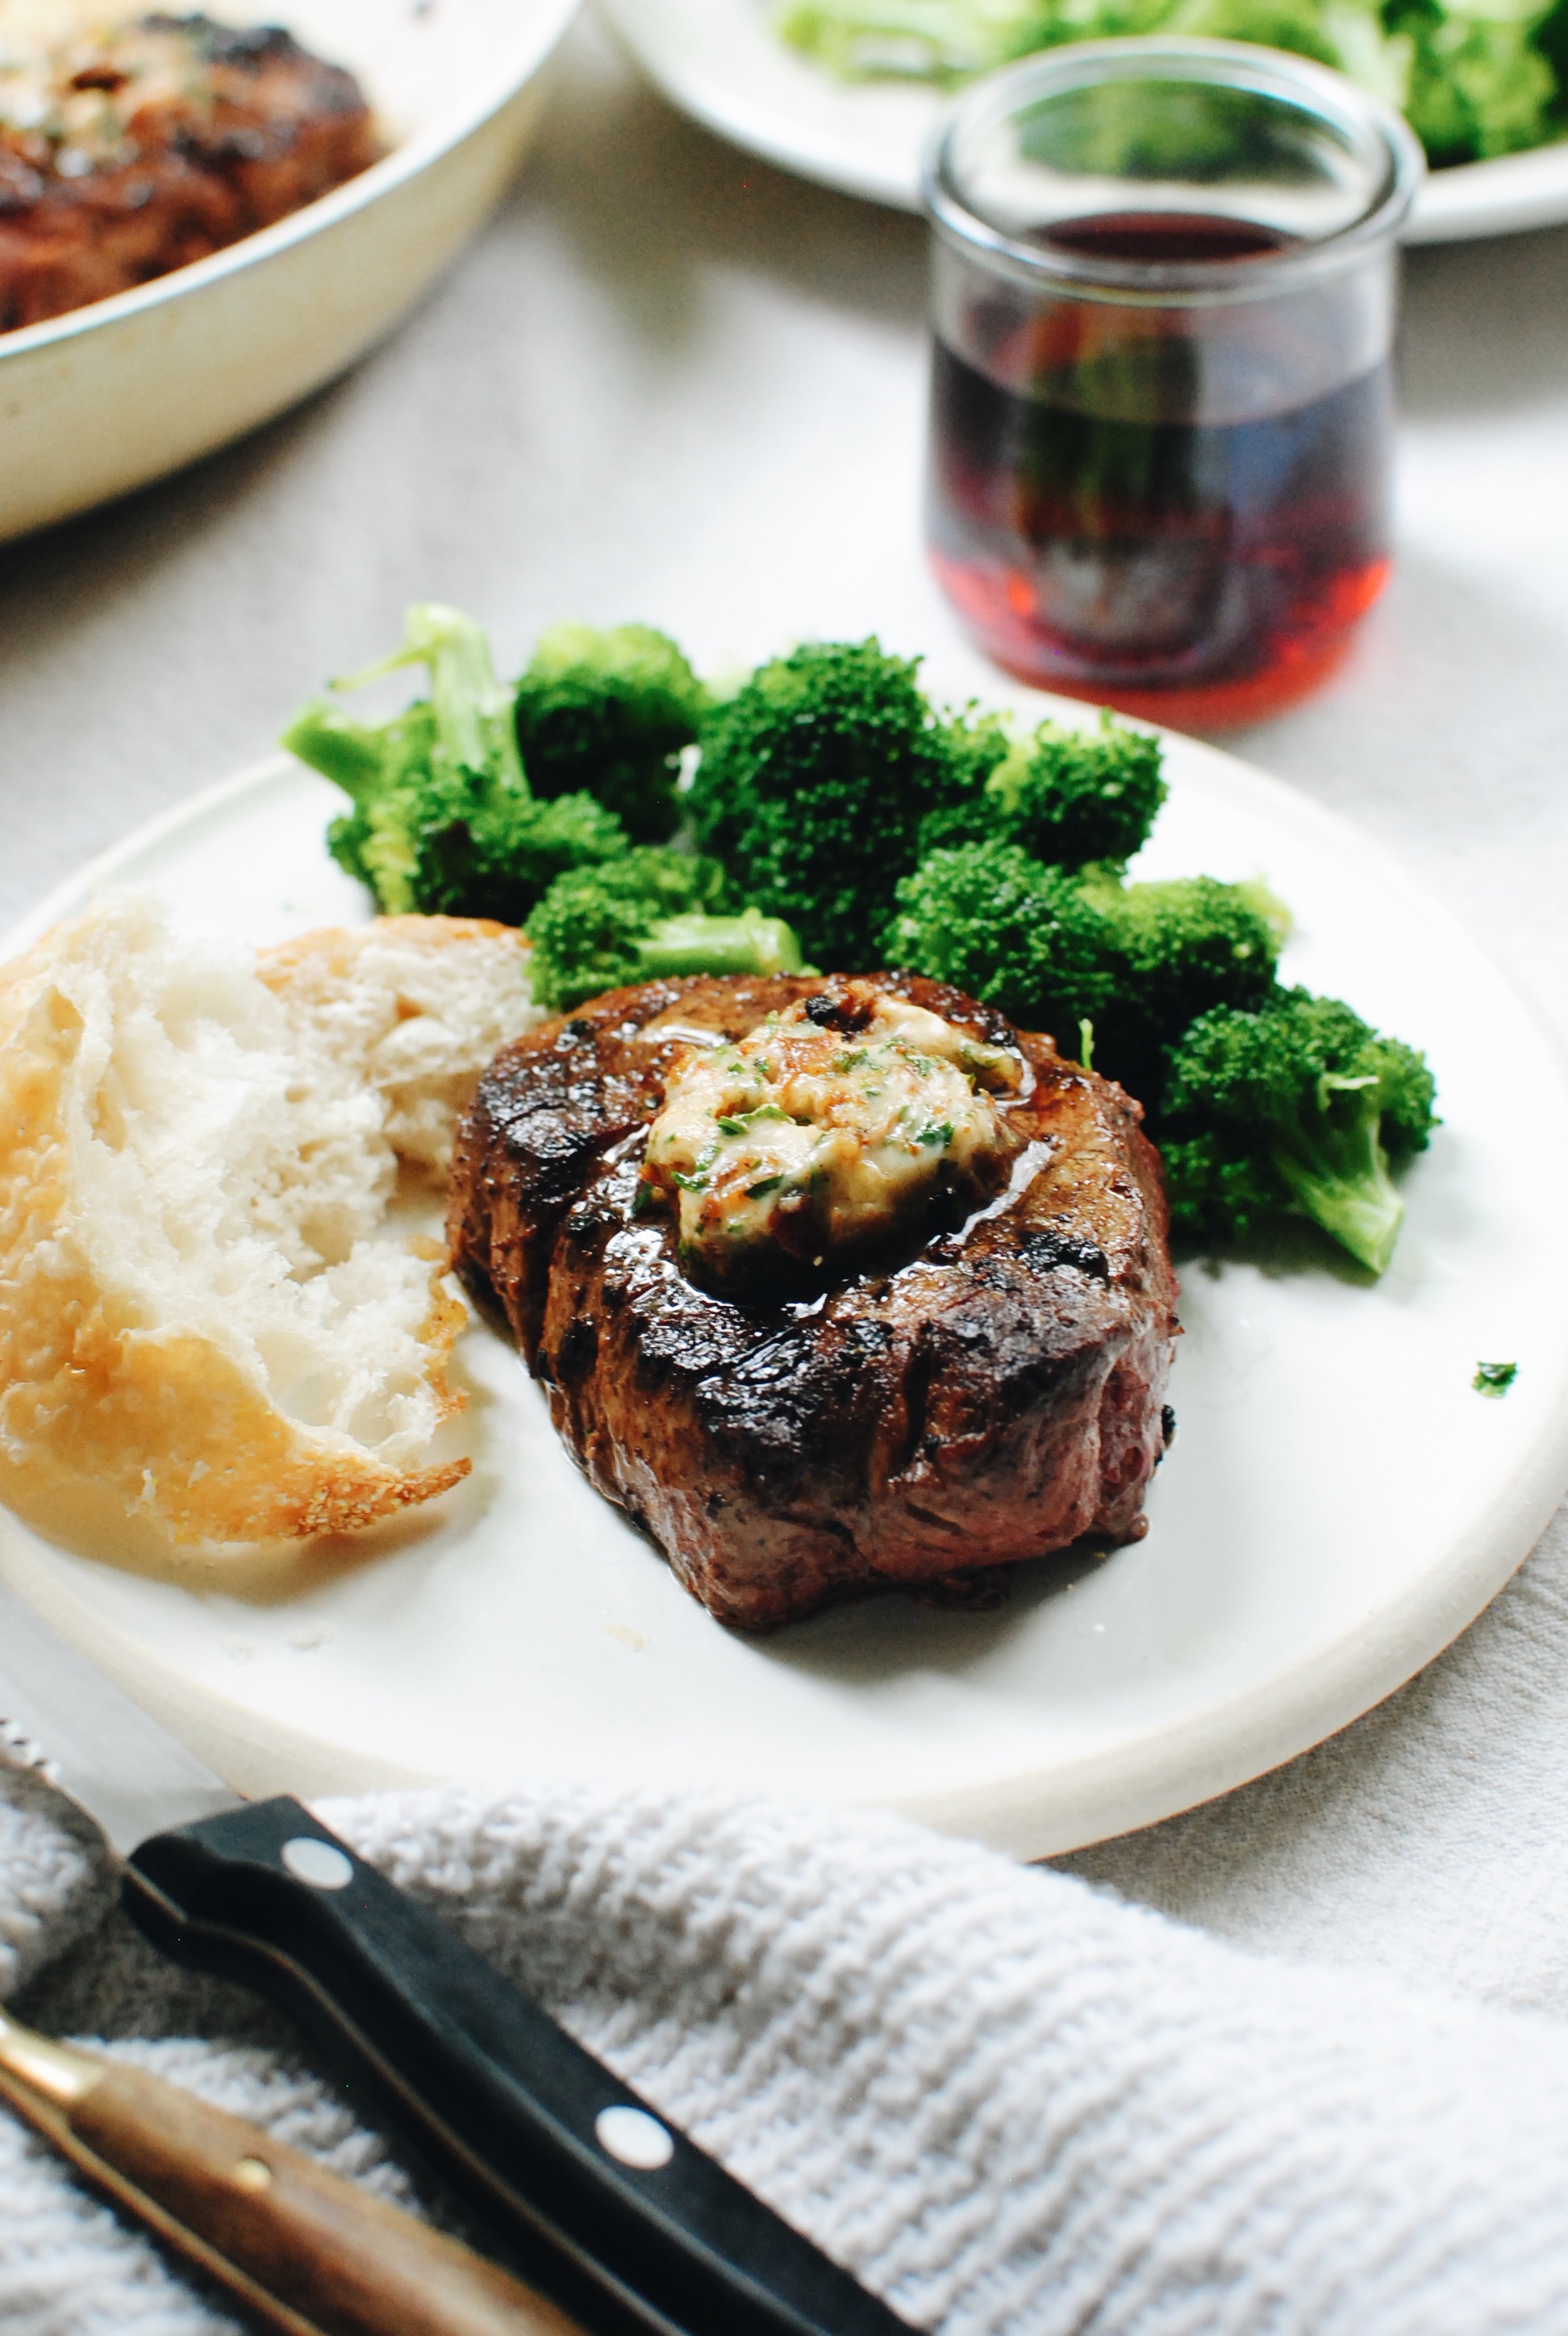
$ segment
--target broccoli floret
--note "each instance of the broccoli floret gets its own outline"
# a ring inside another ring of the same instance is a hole
[[[519,923],[560,872],[621,856],[628,842],[619,820],[589,795],[577,793],[541,803],[530,793],[520,761],[511,694],[496,682],[483,630],[455,610],[426,603],[410,609],[403,648],[367,671],[334,686],[346,689],[409,664],[425,664],[431,674],[431,696],[381,726],[355,723],[327,703],[306,708],[281,743],[348,793],[354,808],[328,828],[328,847],[344,869],[370,886],[383,912],[458,913]]]
[[[1186,34],[1236,39],[1295,53],[1331,66],[1361,83],[1388,104],[1398,108],[1405,99],[1410,60],[1410,41],[1386,32],[1376,0],[1182,0],[1166,16],[1167,28]]]
[[[940,805],[920,822],[920,852],[993,838],[1017,845],[1047,866],[1075,869],[1092,863],[1123,866],[1145,842],[1168,791],[1162,774],[1163,746],[1156,736],[1129,729],[1103,713],[1098,732],[1077,731],[1047,721],[1030,736],[1003,745],[979,785]]]
[[[1273,982],[1279,939],[1261,889],[1226,884],[1203,877],[1124,886],[1096,873],[1085,880],[1039,863],[1015,845],[993,842],[934,852],[898,888],[898,910],[884,937],[889,960],[954,983],[1027,1027],[1050,1031],[1072,1053],[1080,1022],[1094,1023],[1096,1066],[1156,1109],[1165,1053],[1198,1013],[1215,1005],[1256,1006],[1268,996]]]
[[[762,908],[792,920],[805,947],[824,964],[865,965],[880,954],[899,882],[935,851],[995,842],[1017,847],[1050,868],[1120,865],[1144,843],[1165,794],[1158,739],[1104,718],[1097,733],[1047,725],[1018,740],[997,716],[970,708],[958,715],[935,715],[917,686],[918,663],[888,656],[874,639],[856,644],[812,643],[765,667],[706,720],[690,806],[700,843],[722,855]]]
[[[1407,115],[1437,167],[1536,147],[1560,131],[1568,67],[1568,15],[1558,0],[775,0],[774,24],[784,38],[844,79],[917,79],[953,84],[1026,54],[1064,42],[1161,31],[1228,38],[1291,51],[1335,67]],[[1203,162],[1236,170],[1257,131],[1246,107],[1211,105],[1202,123],[1186,115],[1173,131],[1128,90],[1102,92],[1100,103],[1084,111],[1074,146],[1064,150],[1060,125],[1052,159],[1057,167],[1147,180],[1179,161],[1189,170]]]
[[[605,867],[579,870],[560,876],[529,919],[531,988],[538,1002],[562,1010],[602,990],[652,978],[705,972],[726,975],[803,971],[801,949],[789,925],[748,908],[727,914],[726,872],[716,861],[646,846]]]
[[[822,965],[856,970],[873,961],[899,877],[914,865],[919,822],[926,811],[975,777],[969,762],[975,733],[935,719],[916,683],[917,661],[892,657],[872,638],[860,643],[809,643],[758,669],[735,696],[713,709],[703,725],[701,758],[688,801],[699,845],[725,860],[743,893],[765,913],[790,920],[806,950]]]
[[[959,711],[937,716],[935,740],[937,757],[930,775],[936,809],[924,814],[926,819],[934,818],[940,807],[971,803],[993,775],[1018,749],[1008,719],[973,702]],[[983,840],[967,836],[961,840]]]
[[[1439,166],[1502,155],[1539,145],[1551,134],[1549,115],[1558,85],[1550,58],[1551,36],[1534,37],[1547,10],[1528,5],[1501,9],[1452,0],[1396,0],[1387,13],[1398,33],[1413,48],[1404,109],[1435,164]]]
[[[1096,1067],[1122,1083],[1156,1118],[1163,1107],[1168,1053],[1198,1016],[1214,1007],[1255,1008],[1272,992],[1284,912],[1261,885],[1233,884],[1203,876],[1120,885],[1091,876],[1083,887],[1104,920],[1099,966],[1110,998],[1092,1017],[1095,1023]]]
[[[897,910],[885,933],[884,954],[888,961],[948,982],[1029,1027],[1073,1031],[1081,1019],[1096,1020],[1112,1001],[1105,968],[1105,920],[1082,887],[1061,871],[1045,867],[1014,845],[994,841],[931,852],[897,889]]]
[[[1401,1042],[1379,1036],[1347,1005],[1296,988],[1278,990],[1258,1012],[1216,1009],[1199,1017],[1172,1056],[1160,1138],[1175,1226],[1207,1244],[1246,1236],[1284,1212],[1309,1216],[1374,1274],[1386,1270],[1404,1212],[1388,1170],[1426,1146],[1434,1124],[1434,1082],[1423,1056]]]
[[[695,743],[707,697],[684,655],[668,637],[645,625],[628,624],[604,630],[569,622],[546,630],[515,690],[517,732],[530,786],[543,800],[583,789],[619,817],[630,836],[638,842],[659,842],[672,832],[680,815],[677,790],[682,750]]]
[[[1003,834],[1047,864],[1073,868],[1094,862],[1125,864],[1145,842],[1169,792],[1162,773],[1163,748],[1157,736],[1119,725],[1106,712],[1097,732],[1076,731],[1047,722],[989,776],[985,793],[996,803]]]
[[[989,69],[1048,44],[1056,36],[1057,0],[787,0],[775,10],[774,24],[783,38],[848,80],[884,75],[955,81]]]
[[[1554,4],[1538,24],[1534,36],[1533,46],[1545,61],[1553,73],[1556,97],[1552,112],[1561,123],[1568,93],[1568,0],[1556,0]]]

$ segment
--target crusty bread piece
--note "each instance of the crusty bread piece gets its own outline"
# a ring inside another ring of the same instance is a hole
[[[248,1542],[355,1528],[447,1489],[469,1471],[467,1459],[431,1460],[431,1438],[463,1401],[444,1368],[464,1316],[431,1245],[391,1237],[385,1223],[402,1153],[429,1172],[450,1153],[452,1121],[489,1051],[535,1020],[520,939],[500,927],[413,919],[307,939],[266,955],[264,980],[244,952],[176,939],[159,903],[130,893],[104,899],[0,969],[0,1460],[8,1495],[31,1507],[83,1482],[113,1488],[130,1510],[181,1542]]]
[[[400,1158],[443,1179],[450,1167],[456,1120],[470,1101],[482,1071],[498,1049],[542,1018],[527,984],[527,947],[514,930],[489,920],[411,915],[380,919],[360,929],[324,929],[259,952],[257,970],[283,1004],[303,1046],[352,1070],[383,1099],[385,1137]]]

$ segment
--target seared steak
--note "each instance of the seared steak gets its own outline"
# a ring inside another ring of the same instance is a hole
[[[314,56],[277,25],[236,30],[197,14],[151,13],[105,30],[76,26],[63,8],[56,34],[30,48],[16,35],[0,64],[0,330],[26,326],[123,290],[205,257],[298,209],[366,168],[379,151],[370,113],[353,75]]]
[[[1006,1192],[967,1221],[803,1293],[740,1302],[696,1286],[679,1268],[673,1220],[637,1202],[643,1144],[688,1032],[740,1039],[766,1016],[825,988],[820,978],[689,978],[616,990],[541,1027],[495,1057],[459,1133],[448,1226],[454,1264],[478,1296],[498,1306],[550,1401],[554,1422],[593,1484],[648,1528],[685,1584],[725,1622],[762,1629],[870,1589],[918,1585],[1054,1551],[1087,1533],[1120,1542],[1142,1535],[1144,1492],[1162,1449],[1162,1401],[1176,1326],[1159,1164],[1130,1097],[952,989],[912,975],[872,980],[994,1045],[1020,1046],[1035,1075],[1032,1093],[1011,1112],[1025,1144]]]

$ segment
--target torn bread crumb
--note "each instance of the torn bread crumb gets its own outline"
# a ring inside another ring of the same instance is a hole
[[[32,1503],[83,1480],[115,1489],[130,1512],[154,1519],[178,1542],[250,1542],[357,1529],[454,1485],[472,1464],[430,1456],[435,1430],[463,1405],[445,1368],[465,1315],[432,1245],[398,1240],[386,1224],[402,1159],[439,1175],[450,1153],[453,1123],[488,1055],[535,1020],[519,936],[470,920],[401,919],[292,942],[262,957],[177,937],[159,902],[129,893],[95,903],[0,970],[0,1456],[14,1492]]]

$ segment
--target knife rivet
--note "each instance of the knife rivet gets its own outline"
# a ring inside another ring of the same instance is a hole
[[[353,1879],[353,1864],[349,1857],[336,1846],[314,1837],[294,1837],[284,1843],[280,1854],[284,1866],[297,1878],[319,1890],[336,1891],[346,1887]]]
[[[668,2164],[674,2154],[674,2141],[668,2131],[657,2118],[642,2109],[624,2105],[608,2107],[599,2114],[595,2125],[596,2136],[606,2152],[624,2164],[639,2170],[655,2170]]]
[[[259,2194],[270,2187],[274,2177],[272,2170],[265,2161],[254,2156],[245,2156],[238,2160],[232,2170],[231,2178],[234,2186],[247,2194]]]

